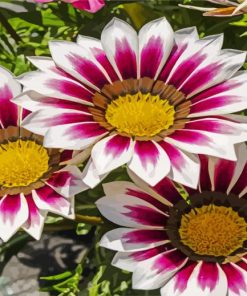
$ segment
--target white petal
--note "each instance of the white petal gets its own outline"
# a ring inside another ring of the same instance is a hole
[[[156,185],[156,184],[168,174],[170,170],[170,162],[169,158],[165,152],[156,142],[152,141],[148,141],[144,142],[136,141],[134,149],[134,154],[129,164],[129,168],[138,176],[152,186]]]

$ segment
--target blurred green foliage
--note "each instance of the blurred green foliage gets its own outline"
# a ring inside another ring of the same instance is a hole
[[[101,31],[104,27],[114,16],[125,20],[138,30],[142,25],[153,19],[166,16],[175,30],[196,25],[201,36],[225,32],[224,47],[247,50],[247,15],[224,18],[203,17],[200,12],[178,7],[179,3],[187,4],[191,3],[200,6],[211,6],[206,1],[178,0],[163,0],[119,1],[109,0],[104,8],[95,14],[80,11],[65,3],[36,4],[31,2],[26,2],[5,0],[0,2],[0,64],[18,75],[34,69],[27,60],[26,56],[41,55],[49,55],[48,42],[55,39],[68,40],[74,41],[79,34],[100,38]],[[62,274],[43,278],[47,284],[44,285],[43,290],[50,291],[51,295],[112,296],[125,295],[133,296],[137,295],[154,296],[159,295],[158,291],[143,292],[131,290],[131,275],[115,268],[110,265],[113,253],[98,246],[98,242],[103,233],[113,226],[109,223],[98,227],[89,225],[82,222],[78,224],[74,223],[68,225],[60,218],[50,216],[47,222],[47,226],[54,225],[58,227],[64,225],[69,228],[73,228],[77,235],[85,236],[91,233],[91,239],[87,247],[87,252],[75,271],[66,271]],[[99,215],[94,203],[99,197],[103,196],[102,186],[98,185],[94,190],[89,190],[78,195],[76,206],[76,212],[82,215]],[[17,253],[20,249],[29,239],[26,234],[17,234],[9,243],[0,246],[0,254],[1,270],[12,255]],[[109,175],[105,181],[118,180],[128,180],[125,168],[119,168]]]

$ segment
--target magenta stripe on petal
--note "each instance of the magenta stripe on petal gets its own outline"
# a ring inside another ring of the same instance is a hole
[[[106,130],[97,123],[95,122],[91,123],[86,123],[78,124],[67,129],[64,135],[64,136],[68,136],[69,139],[82,138],[87,138],[100,136],[106,132]]]
[[[5,128],[9,126],[17,126],[18,124],[18,106],[10,101],[13,97],[13,94],[10,88],[6,85],[5,85],[1,88],[0,89],[0,120],[1,122],[3,127]]]
[[[226,120],[220,120],[216,118],[211,118],[203,120],[203,119],[196,121],[192,121],[188,122],[185,126],[185,129],[188,129],[206,131],[215,133],[226,134],[235,134],[236,132],[236,128],[232,127]]]
[[[104,51],[105,50],[100,49],[96,47],[92,48],[91,49],[93,54],[96,59],[103,67],[104,68],[111,79],[113,81],[115,81],[119,79],[114,69],[110,63]]]
[[[27,201],[29,214],[27,222],[30,227],[31,223],[33,225],[39,225],[40,223],[39,209],[37,207],[35,203],[31,194],[26,196],[25,197]]]
[[[123,152],[128,150],[131,142],[129,137],[125,137],[120,135],[117,135],[113,137],[106,143],[105,151],[107,155],[110,154],[114,157],[116,157],[120,156]]]
[[[220,64],[214,63],[216,64],[212,64],[200,70],[191,76],[187,82],[182,86],[181,91],[185,94],[189,94],[199,89],[199,88],[204,86],[214,78],[219,72],[222,66]]]
[[[193,104],[195,103],[211,97],[219,94],[226,91],[239,87],[242,84],[240,83],[229,80],[225,82],[212,87],[208,89],[203,91],[199,94],[193,97],[191,100]]]
[[[134,78],[138,77],[137,76],[137,69],[136,54],[131,47],[131,46],[126,38],[122,38],[121,40],[117,39],[116,40],[115,48],[116,46],[115,61],[117,66],[121,74],[123,79]]]
[[[126,193],[127,195],[134,196],[146,201],[165,213],[168,211],[168,207],[167,206],[156,199],[148,194],[142,191],[138,191],[130,188],[127,188]]]
[[[69,202],[62,196],[55,191],[50,187],[49,186],[45,186],[37,190],[36,191],[37,194],[42,201],[46,203],[53,208],[57,210],[60,210],[64,207],[68,207]]]
[[[244,168],[239,178],[234,186],[231,191],[231,192],[236,194],[239,195],[247,186],[247,163],[246,163]]]
[[[179,46],[175,45],[161,73],[159,79],[163,81],[166,81],[170,73],[171,73],[172,69],[177,61],[181,55],[185,50],[187,48],[188,44],[187,43],[185,44],[179,48],[177,47]]]
[[[199,155],[201,165],[200,170],[200,187],[202,191],[211,191],[211,182],[209,174],[208,162],[209,160],[207,156],[203,155]]]
[[[157,255],[167,251],[173,246],[167,244],[166,245],[162,245],[148,250],[133,252],[131,255],[132,258],[137,261],[143,261],[147,259],[151,258]]]
[[[61,187],[66,186],[73,185],[77,184],[75,182],[75,178],[70,172],[66,171],[60,171],[62,172],[57,172],[53,174],[52,175],[50,179],[46,181],[48,184],[54,187]]]
[[[67,124],[73,123],[86,122],[92,121],[93,123],[93,118],[91,114],[70,113],[62,113],[61,115],[55,116],[52,118],[47,119],[44,121],[45,120],[41,120],[43,124],[43,126],[49,127],[51,126]]]
[[[139,157],[141,161],[144,168],[147,169],[147,167],[150,162],[154,164],[154,166],[157,162],[159,157],[159,152],[157,147],[150,141],[136,141],[134,151],[135,149],[135,152]]]
[[[224,264],[223,263],[222,268],[226,275],[228,283],[228,289],[235,293],[237,295],[242,295],[241,291],[243,291],[247,292],[247,288],[244,276],[243,275],[239,270],[230,264]]]
[[[187,60],[181,63],[172,75],[171,79],[169,80],[169,84],[173,84],[177,89],[187,78],[203,61],[206,57],[205,53],[204,55],[197,53],[197,54],[191,57]]]
[[[4,223],[8,221],[10,221],[11,225],[12,223],[13,225],[16,218],[16,216],[19,211],[21,207],[21,201],[20,194],[15,194],[17,195],[7,195],[2,202],[0,206],[0,208],[1,216],[3,217],[3,221]]]
[[[89,110],[87,106],[80,103],[75,102],[67,100],[54,98],[48,97],[44,98],[43,97],[41,101],[40,99],[40,106],[41,108],[45,107],[51,107],[65,109],[75,110],[84,112],[89,113]]]
[[[175,250],[162,254],[157,259],[154,263],[153,268],[154,269],[158,272],[170,271],[179,267],[184,262],[187,257],[184,254],[177,250]]]
[[[166,142],[162,141],[158,143],[160,144],[159,145],[165,150],[171,161],[172,165],[173,166],[178,169],[186,165],[185,159],[184,158],[182,154],[178,148],[176,148],[172,145]]]
[[[196,113],[213,110],[216,108],[223,107],[233,103],[236,103],[241,102],[241,98],[236,96],[229,96],[225,95],[227,96],[221,96],[205,100],[197,103],[193,105],[191,105],[190,114]]]
[[[41,125],[48,127],[58,125],[68,124],[72,123],[87,122],[92,121],[93,123],[93,118],[91,114],[73,113],[62,113],[59,115],[53,116],[52,118],[48,118],[44,120],[43,119],[39,120],[44,124]]]
[[[129,210],[129,212],[121,213],[124,215],[141,224],[149,226],[165,226],[165,225],[167,218],[166,216],[153,209],[149,207],[140,205],[132,206],[125,205],[124,208]]]
[[[155,230],[134,230],[123,235],[123,239],[124,239],[126,243],[152,243],[166,240],[170,240],[169,239],[165,231]]]
[[[183,269],[176,274],[175,278],[174,289],[174,294],[177,290],[181,293],[185,291],[187,287],[189,279],[193,271],[196,266],[196,263],[192,262],[193,263],[189,262]]]
[[[163,49],[164,45],[164,42],[161,37],[158,37],[152,36],[144,47],[141,52],[141,62],[140,67],[141,73],[141,77],[149,77],[154,78],[162,60],[163,55],[164,53]]]
[[[213,291],[217,285],[219,281],[219,271],[217,266],[216,263],[208,262],[202,262],[198,275],[197,279],[198,283],[202,290],[206,290],[208,287],[210,291]]]
[[[82,76],[91,83],[100,89],[106,84],[109,83],[105,76],[97,66],[95,63],[80,56],[76,54],[71,54],[67,56],[69,57],[68,58],[72,64],[73,68]]]
[[[215,191],[226,192],[234,174],[235,167],[235,163],[236,162],[232,161],[221,159],[216,163],[214,173],[214,179]]]
[[[84,88],[77,84],[71,81],[56,79],[51,79],[45,84],[49,87],[60,92],[65,95],[74,97],[80,99],[90,102],[92,101],[92,94]]]
[[[166,199],[173,204],[174,204],[180,200],[181,200],[182,197],[181,196],[175,187],[173,183],[170,179],[166,178],[165,178],[158,183],[158,184],[153,187],[154,190]]]
[[[208,136],[201,133],[195,131],[185,130],[178,130],[170,136],[169,137],[175,140],[191,144],[209,144],[211,143],[211,139]]]

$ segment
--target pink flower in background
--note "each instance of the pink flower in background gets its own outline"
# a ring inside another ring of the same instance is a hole
[[[166,178],[152,188],[132,174],[131,176],[136,185],[130,182],[122,181],[108,183],[103,185],[106,196],[96,202],[98,208],[105,218],[123,227],[111,230],[102,237],[100,245],[118,252],[113,259],[112,265],[121,269],[133,272],[132,285],[134,289],[151,290],[161,288],[161,296],[242,296],[247,295],[247,256],[246,252],[247,240],[247,216],[246,209],[247,187],[247,152],[245,144],[237,146],[238,162],[229,161],[216,158],[201,157],[201,169],[199,189],[195,190],[186,187],[182,195],[173,182]]]
[[[94,13],[101,9],[105,4],[105,0],[62,0],[63,2],[70,3],[76,8],[81,9],[79,10],[84,10],[89,12]],[[56,0],[34,0],[37,2],[43,3],[55,1]]]
[[[72,160],[72,151],[64,151],[56,149],[48,149],[43,147],[43,137],[34,134],[20,127],[20,122],[30,113],[26,110],[20,108],[9,100],[21,93],[21,86],[8,71],[0,67],[0,239],[6,241],[21,228],[22,228],[36,239],[40,238],[47,213],[50,212],[72,219],[74,218],[74,195],[84,190],[85,186],[81,180],[81,174],[79,169],[73,165],[65,165]]]
[[[84,149],[92,155],[84,171],[85,175],[84,182],[93,187],[102,177],[118,167],[125,164],[136,174],[151,185],[155,185],[166,176],[178,182],[195,188],[198,183],[200,164],[198,154],[210,155],[236,161],[234,145],[247,140],[247,124],[237,122],[244,120],[245,116],[228,115],[247,108],[247,71],[239,71],[245,61],[246,53],[238,50],[222,49],[223,35],[210,36],[200,39],[195,27],[184,29],[174,32],[165,17],[146,24],[138,34],[130,25],[120,19],[114,19],[104,28],[100,40],[83,36],[78,37],[77,43],[65,41],[51,41],[50,48],[52,58],[44,57],[33,57],[29,60],[40,70],[24,74],[18,80],[28,89],[25,93],[15,98],[15,103],[34,112],[26,118],[22,125],[30,131],[43,135],[46,147],[70,149]]]

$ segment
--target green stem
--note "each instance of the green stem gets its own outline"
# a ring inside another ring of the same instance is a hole
[[[95,216],[88,216],[84,215],[76,214],[76,218],[75,221],[80,223],[81,222],[94,225],[99,225],[103,224],[103,221],[101,217]]]

